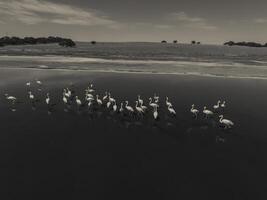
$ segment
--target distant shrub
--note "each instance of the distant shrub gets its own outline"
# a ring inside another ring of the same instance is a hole
[[[58,37],[49,36],[48,38],[42,37],[35,38],[33,37],[26,37],[22,38],[16,37],[10,37],[7,36],[0,38],[0,46],[11,45],[27,45],[44,44],[57,43],[61,45],[62,46],[70,47],[74,47],[76,44],[70,39],[69,39]]]
[[[74,47],[77,45],[70,39],[65,39],[60,42],[59,43],[60,46],[67,47]]]
[[[267,47],[267,45],[265,44],[263,45],[259,43],[253,42],[243,42],[245,41],[241,42],[237,42],[229,41],[230,42],[225,42],[224,45],[233,46],[240,46],[255,47]]]

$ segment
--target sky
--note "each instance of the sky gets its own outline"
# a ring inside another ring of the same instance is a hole
[[[267,0],[74,0],[0,0],[0,35],[19,36],[19,37],[30,36],[36,37],[43,36],[54,36],[69,37],[76,41],[92,41],[90,40],[115,42],[138,41],[157,42],[163,40],[171,41],[176,40],[179,42],[186,43],[192,40],[201,41],[202,43],[219,44],[229,40],[238,41],[252,41],[264,43],[267,42]]]

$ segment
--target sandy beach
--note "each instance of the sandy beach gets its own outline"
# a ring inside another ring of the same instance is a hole
[[[164,75],[153,74],[99,73],[72,71],[21,69],[1,69],[0,78],[0,89],[1,95],[0,108],[1,132],[0,136],[1,150],[2,181],[8,183],[2,188],[3,194],[11,199],[22,197],[48,199],[53,192],[53,198],[92,199],[106,199],[115,198],[136,199],[140,197],[159,199],[263,199],[266,193],[265,179],[267,160],[265,155],[267,142],[265,121],[267,96],[266,92],[267,80],[204,77],[198,76]],[[118,103],[127,100],[133,107],[139,93],[147,106],[149,97],[157,94],[161,97],[160,119],[154,122],[151,110],[142,118],[132,118],[114,113],[104,108],[89,109],[83,105],[79,110],[75,104],[66,109],[62,101],[62,88],[69,87],[83,100],[84,91],[89,83],[93,83],[97,93],[102,97],[105,91],[111,91]],[[193,119],[190,109],[193,102],[201,112],[205,105],[211,109],[219,99],[226,101],[226,108],[215,113],[213,118],[205,119],[201,114],[198,119]],[[28,98],[26,82],[35,80],[37,78],[43,82],[40,92],[35,84],[30,87],[38,101],[33,105]],[[236,123],[232,129],[224,130],[218,122],[218,114],[222,114]],[[175,118],[169,115],[164,105],[165,96],[169,97],[177,113]],[[5,92],[18,98],[16,105],[9,105],[4,96]],[[52,109],[45,104],[45,95],[49,91],[53,105]]]

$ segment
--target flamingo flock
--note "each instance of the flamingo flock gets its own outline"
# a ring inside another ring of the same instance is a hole
[[[90,83],[88,87],[85,90],[84,99],[80,98],[79,96],[75,95],[75,92],[67,87],[63,89],[62,98],[62,102],[65,106],[69,106],[75,103],[78,109],[82,106],[86,106],[87,104],[88,109],[94,107],[110,109],[115,113],[120,113],[132,117],[136,116],[141,118],[145,115],[149,115],[150,112],[154,120],[158,120],[160,116],[159,108],[163,106],[160,104],[161,98],[156,94],[152,97],[148,98],[148,106],[144,105],[145,101],[141,97],[141,95],[137,95],[137,99],[135,101],[135,106],[130,106],[128,100],[123,101],[118,104],[116,99],[112,96],[111,92],[106,91],[102,97],[102,99],[100,94],[96,94],[96,91],[93,84]],[[216,113],[226,108],[226,101],[219,101],[213,106],[213,110],[209,110],[205,105],[202,112],[205,119],[212,117]],[[165,96],[165,107],[169,115],[174,118],[176,117],[176,113],[175,109],[168,96]],[[218,122],[226,129],[232,128],[235,124],[230,120],[224,118],[224,115],[220,114]],[[27,81],[26,86],[28,90],[28,98],[31,103],[35,103],[35,96],[31,90],[33,83]],[[192,104],[190,111],[193,117],[196,119],[199,117],[200,112],[195,106],[195,104]],[[13,105],[17,102],[17,98],[8,94],[5,94],[5,97],[8,102]],[[46,98],[45,96],[44,103],[48,106],[52,106],[51,102],[50,93],[46,93]],[[38,91],[42,91],[42,87],[43,83],[39,80],[35,78],[35,83],[38,87]]]

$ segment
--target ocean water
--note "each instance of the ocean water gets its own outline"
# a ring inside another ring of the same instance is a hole
[[[202,45],[198,46],[177,44],[133,43],[102,43],[94,45],[79,42],[77,48],[62,48],[55,45],[23,46],[11,46],[0,49],[0,119],[1,123],[0,146],[1,186],[0,193],[4,199],[101,199],[138,199],[142,197],[149,199],[201,199],[210,200],[241,199],[267,199],[267,186],[266,182],[267,166],[266,108],[267,96],[266,90],[267,86],[266,78],[267,49],[261,48],[231,47]],[[96,105],[90,110],[84,102],[84,89],[91,83],[102,98],[106,91],[111,91],[118,104],[127,100],[133,107],[139,93],[144,101],[148,106],[148,98],[156,94],[160,95],[159,121],[153,120],[151,108],[143,118],[120,114]],[[67,106],[62,103],[62,88],[70,88],[85,104],[79,108],[74,102]],[[211,109],[218,99],[225,100],[227,107],[216,112],[213,117],[207,119],[201,114],[204,105]],[[219,122],[220,113],[235,123],[233,129],[224,129]],[[165,105],[165,96],[169,97],[177,113],[176,117],[170,116]],[[190,109],[193,102],[201,112],[197,120],[192,117]],[[30,80],[33,85],[29,88],[35,96],[37,102],[30,102],[27,88],[25,84]],[[16,96],[18,100],[16,104],[11,104],[4,98],[6,93]],[[45,100],[47,91],[51,97],[51,107],[46,105]],[[44,84],[39,88],[35,82],[36,77]],[[169,74],[192,74],[200,76],[178,76]],[[235,77],[229,78],[203,77],[205,76]],[[237,77],[256,78],[254,79],[241,79]],[[113,71],[117,73],[101,73]]]
[[[210,76],[235,77],[256,78],[267,78],[267,48],[233,47],[218,45],[201,45],[179,44],[143,43],[98,43],[95,45],[88,43],[82,43],[78,42],[76,48],[62,48],[55,44],[44,45],[8,46],[0,49],[0,68],[27,68],[71,70],[83,70],[99,72],[142,73],[179,74],[184,74]]]

